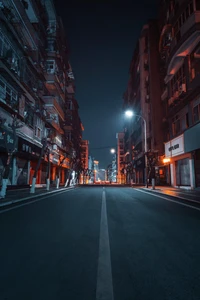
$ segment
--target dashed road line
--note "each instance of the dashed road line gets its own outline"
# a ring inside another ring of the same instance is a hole
[[[108,227],[107,216],[106,201],[105,188],[103,188],[102,199],[101,217],[100,228],[99,249],[98,267],[97,280],[96,296],[96,300],[114,300],[113,292],[112,273],[111,263],[110,252],[110,247],[109,238]]]

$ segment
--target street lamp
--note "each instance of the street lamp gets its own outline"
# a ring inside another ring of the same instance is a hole
[[[131,110],[127,110],[126,112],[125,110],[125,116],[129,118],[133,118],[131,117],[136,116],[140,117],[143,120],[144,124],[144,144],[145,160],[146,180],[146,187],[148,187],[148,172],[147,167],[148,169],[147,153],[147,128],[146,121],[143,116],[136,114]]]
[[[110,149],[110,152],[113,154],[116,152],[114,148]]]

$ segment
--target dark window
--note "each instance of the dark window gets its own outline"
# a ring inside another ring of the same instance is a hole
[[[185,12],[183,12],[182,17],[182,25],[183,25],[186,19]]]
[[[181,129],[180,119],[176,120],[172,125],[173,132],[173,136],[175,136],[179,134]]]
[[[25,120],[26,124],[27,124],[32,127],[33,127],[34,121],[34,113],[30,106],[26,103],[25,105],[25,109],[26,115]]]
[[[193,2],[192,1],[189,5],[190,14],[192,14],[194,10],[193,6]]]
[[[196,0],[196,10],[200,10],[200,0]]]
[[[190,127],[189,126],[189,116],[187,112],[186,114],[186,128]]]
[[[186,20],[189,16],[189,6],[187,6],[186,11]]]
[[[194,107],[193,110],[193,119],[194,123],[198,122],[200,119],[200,105],[198,105]]]

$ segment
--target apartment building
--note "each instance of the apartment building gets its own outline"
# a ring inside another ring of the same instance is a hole
[[[120,132],[116,134],[117,144],[117,157],[116,161],[117,169],[117,183],[122,184],[126,183],[125,182],[125,174],[124,169],[125,171],[124,156],[124,132]]]
[[[78,105],[74,97],[75,92],[73,72],[69,63],[68,47],[61,19],[57,16],[53,1],[49,0],[43,1],[1,1],[0,14],[0,119],[0,186],[8,156],[8,151],[14,151],[8,184],[13,185],[31,184],[34,172],[44,144],[44,140],[47,140],[47,146],[42,157],[36,180],[37,184],[46,184],[47,168],[50,162],[50,178],[53,183],[60,172],[60,183],[64,184],[70,170],[72,157],[78,157],[80,152],[80,143],[82,136],[82,125],[78,113]],[[13,115],[21,126],[14,131],[9,125],[13,123]],[[70,121],[71,127],[64,127]],[[69,114],[74,115],[70,119]]]
[[[198,138],[200,131],[200,85],[199,81],[200,75],[200,0],[186,1],[180,1],[163,1],[160,8],[160,32],[159,49],[163,76],[161,100],[162,99],[165,115],[163,122],[165,130],[165,154],[166,168],[168,171],[168,179],[169,183],[176,187],[181,187],[191,188],[200,187],[200,139]]]
[[[155,153],[161,158],[164,154],[164,140],[162,127],[163,109],[160,99],[161,92],[160,83],[160,69],[159,50],[158,46],[159,40],[159,29],[157,20],[152,20],[148,22],[148,24],[144,25],[134,51],[130,66],[129,75],[130,73],[127,89],[124,95],[123,107],[125,112],[128,108],[135,113],[131,119],[125,119],[124,122],[125,129],[124,131],[125,161],[128,171],[126,176],[129,184],[132,180],[135,183],[145,183],[147,178],[148,170],[148,160],[146,155],[154,155]],[[145,155],[145,141],[147,145],[147,152]]]
[[[88,183],[89,179],[89,171],[88,173],[89,165],[89,141],[87,140],[82,140],[81,143],[81,166],[82,170],[80,178],[80,183]]]

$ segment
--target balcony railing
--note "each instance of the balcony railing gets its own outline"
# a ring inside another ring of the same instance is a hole
[[[61,102],[60,104],[59,101],[59,100],[52,96],[43,96],[42,98],[45,103],[45,108],[46,106],[47,110],[53,111],[53,113],[58,113],[62,120],[66,119],[65,118],[64,113],[62,106]]]
[[[181,55],[182,56],[186,56],[194,46],[194,44],[198,43],[200,39],[200,32],[199,34],[200,27],[200,14],[199,12],[195,12],[187,19],[180,29],[176,36],[172,41],[170,49],[170,53],[168,59],[168,63],[169,63],[176,57]]]

